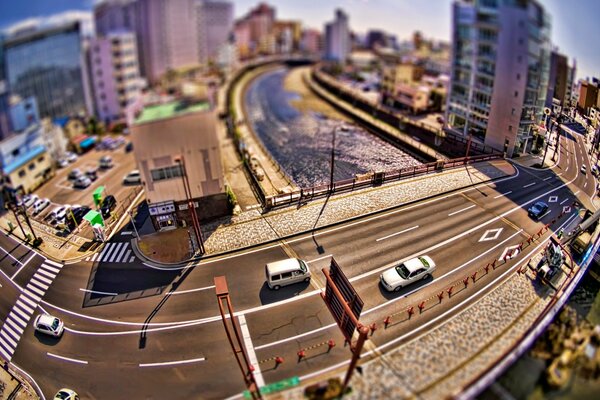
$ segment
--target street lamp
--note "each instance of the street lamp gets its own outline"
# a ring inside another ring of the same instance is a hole
[[[199,248],[200,251],[203,255],[205,251],[199,222],[192,196],[191,188],[189,182],[189,180],[186,169],[184,156],[182,151],[180,158],[176,158],[175,161],[179,165],[185,194],[188,205],[188,208],[190,211],[192,219],[192,224]]]
[[[335,152],[335,144],[336,134],[338,127],[336,126],[333,131],[332,140],[331,152],[330,173],[330,192],[334,191],[333,190],[333,178],[334,172]]]

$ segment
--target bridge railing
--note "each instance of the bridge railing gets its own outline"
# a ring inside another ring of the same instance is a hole
[[[355,176],[354,178],[336,181],[331,184],[319,185],[273,196],[266,197],[265,202],[268,209],[286,206],[293,204],[298,204],[344,192],[347,192],[368,187],[372,187],[381,185],[385,183],[455,168],[466,166],[474,163],[494,160],[503,158],[502,154],[497,153],[468,157],[464,157],[447,160],[443,160],[395,170],[385,171],[377,171]]]

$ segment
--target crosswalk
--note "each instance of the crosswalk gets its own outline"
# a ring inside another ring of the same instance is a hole
[[[120,242],[118,243],[109,243],[105,246],[101,252],[93,254],[85,259],[86,261],[97,262],[124,263],[131,263],[135,260],[135,256],[132,254],[132,250],[129,242]]]
[[[0,331],[0,354],[9,362],[10,362],[26,326],[42,298],[64,265],[47,259],[46,259],[38,269],[24,289],[13,307],[9,313]]]

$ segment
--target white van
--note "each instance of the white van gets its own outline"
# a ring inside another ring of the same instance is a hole
[[[308,265],[302,260],[294,258],[287,259],[274,262],[267,264],[265,268],[266,277],[269,288],[276,290],[280,290],[280,287],[299,282],[309,282],[311,275]]]

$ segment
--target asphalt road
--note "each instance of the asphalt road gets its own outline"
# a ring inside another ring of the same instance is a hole
[[[51,339],[35,334],[30,322],[25,326],[12,356],[12,362],[29,373],[49,398],[61,387],[72,387],[84,398],[223,398],[239,394],[245,387],[223,330],[214,290],[213,276],[226,275],[233,305],[247,325],[250,338],[246,344],[257,361],[256,378],[267,384],[293,376],[305,378],[319,377],[323,370],[347,361],[350,354],[319,293],[325,281],[320,269],[328,266],[330,257],[334,256],[365,302],[361,322],[380,324],[386,314],[398,313],[439,292],[502,255],[506,248],[521,243],[554,219],[576,198],[590,208],[595,189],[594,177],[580,172],[581,163],[589,164],[582,137],[574,133],[561,138],[560,163],[548,172],[518,167],[519,175],[412,205],[280,243],[205,261],[173,271],[145,265],[127,253],[129,237],[116,237],[104,254],[89,260],[63,266],[53,279],[31,318],[43,310],[64,319],[67,329],[61,339]],[[41,274],[48,278],[48,261],[0,234],[0,285],[0,315],[5,322],[26,287]],[[480,278],[482,283],[470,291],[462,291],[420,317],[399,323],[387,330],[379,329],[370,339],[373,346],[385,351],[386,345],[418,333],[428,320],[433,326],[454,314],[456,305],[472,301],[498,282],[504,269],[498,269]],[[387,293],[378,283],[380,273],[398,261],[422,254],[429,254],[438,265],[433,277],[394,293]],[[294,255],[307,260],[313,273],[312,283],[292,285],[275,292],[267,289],[264,278],[264,264]],[[537,199],[547,201],[550,211],[537,222],[527,216],[527,208]],[[572,211],[554,223],[546,237],[573,215]],[[296,352],[302,348],[310,348],[307,359],[298,362]],[[510,266],[527,255],[528,248],[509,261]],[[286,361],[275,369],[274,356],[282,356]],[[326,341],[334,339],[338,345],[328,352]],[[0,332],[0,345],[8,340]]]

